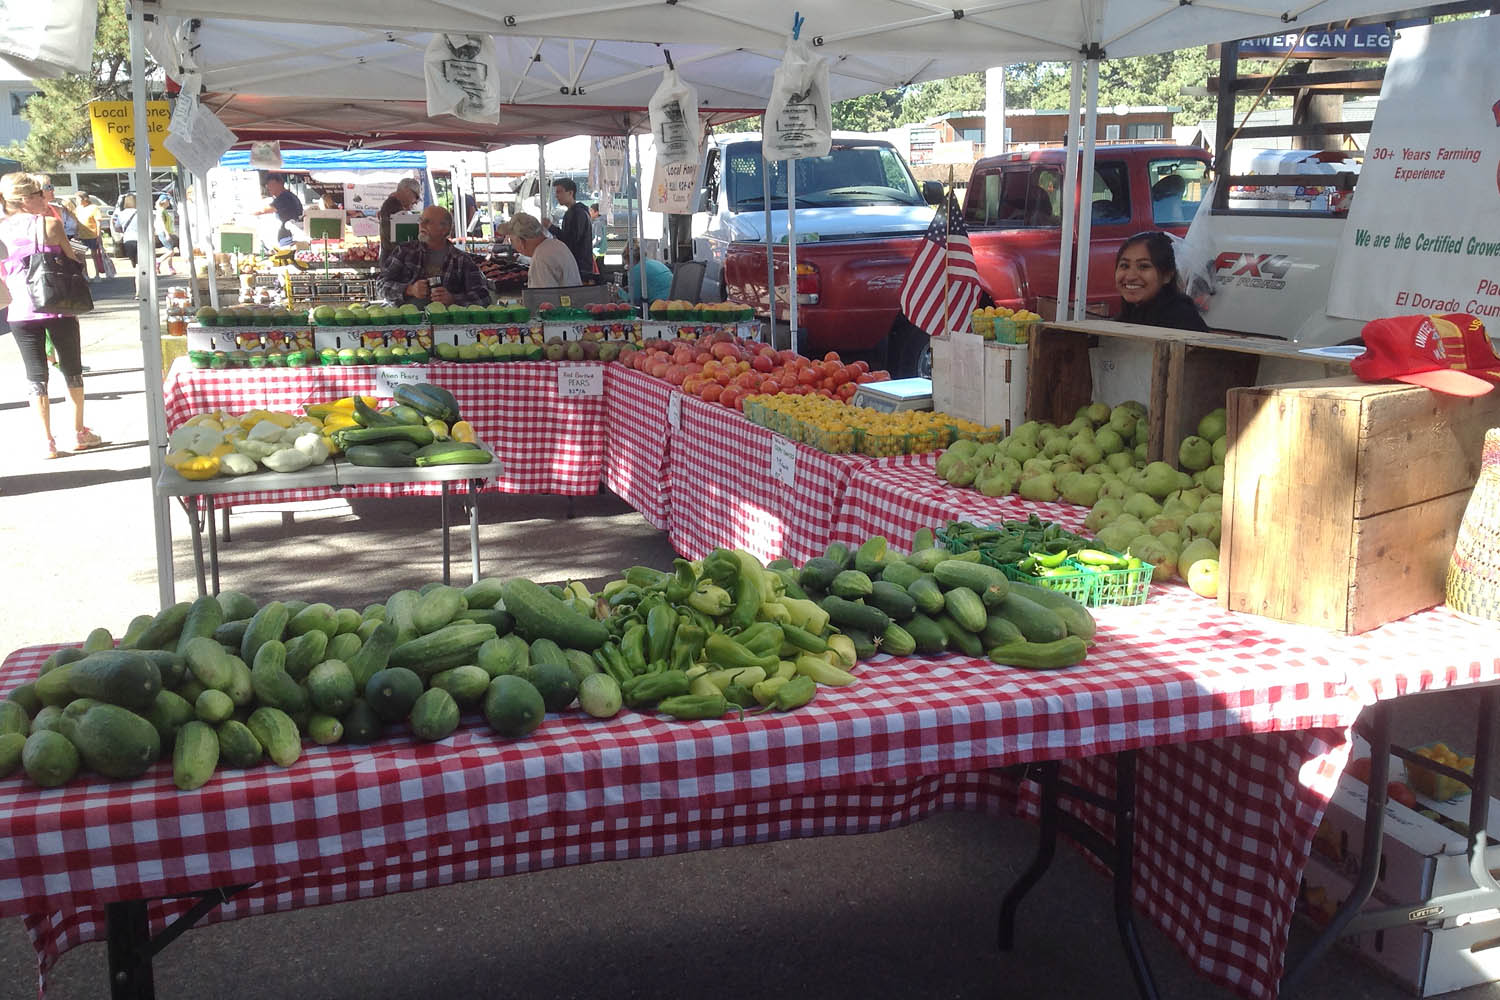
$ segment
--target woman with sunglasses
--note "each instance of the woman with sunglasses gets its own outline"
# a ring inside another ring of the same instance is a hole
[[[1123,307],[1117,317],[1119,321],[1151,326],[1207,332],[1208,328],[1191,298],[1178,287],[1175,255],[1171,239],[1163,232],[1149,231],[1130,236],[1117,251],[1115,274],[1116,288],[1123,300]]]

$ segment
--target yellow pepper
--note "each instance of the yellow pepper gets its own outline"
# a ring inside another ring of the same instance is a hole
[[[232,442],[226,440],[210,451],[209,455],[214,458],[220,458],[227,454],[233,453],[236,449]]]
[[[433,433],[436,438],[446,438],[450,435],[450,430],[447,424],[443,421],[436,418],[428,418],[424,423]]]
[[[194,481],[206,480],[216,477],[220,470],[220,461],[218,457],[212,456],[191,456],[175,464],[174,468],[183,478]]]
[[[462,443],[473,443],[477,441],[477,437],[470,423],[461,419],[453,424],[449,432],[454,441]]]
[[[173,450],[166,453],[163,458],[163,461],[166,466],[176,469],[180,464],[196,457],[193,453],[185,450]]]

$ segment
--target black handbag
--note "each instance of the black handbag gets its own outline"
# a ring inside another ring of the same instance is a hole
[[[94,305],[83,265],[61,253],[44,251],[44,218],[38,217],[36,251],[26,259],[27,288],[35,313],[73,316],[93,311]]]

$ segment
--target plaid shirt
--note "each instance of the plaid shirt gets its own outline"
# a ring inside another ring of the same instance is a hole
[[[401,244],[393,249],[384,264],[378,292],[388,302],[400,304],[406,301],[405,288],[424,276],[425,247],[418,239]],[[452,293],[454,304],[469,305],[486,305],[491,301],[484,277],[478,268],[474,258],[450,244],[442,270],[442,287]]]

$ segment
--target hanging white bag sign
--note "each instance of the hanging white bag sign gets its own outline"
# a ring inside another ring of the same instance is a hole
[[[765,160],[791,159],[827,156],[831,147],[831,122],[828,67],[824,59],[814,55],[806,43],[795,40],[789,42],[783,61],[775,72],[763,127],[762,146]]]
[[[486,34],[439,33],[434,35],[424,54],[428,116],[447,114],[468,121],[485,124],[498,123],[500,98],[497,50],[493,38]]]
[[[621,190],[624,175],[626,138],[622,136],[607,136],[593,138],[593,155],[591,159],[590,184],[595,189],[605,193],[613,193]]]
[[[702,138],[702,128],[698,113],[698,96],[695,88],[680,79],[675,69],[669,68],[664,72],[662,82],[649,101],[649,112],[658,164],[696,163]]]
[[[251,143],[250,152],[250,164],[251,168],[272,169],[280,169],[283,164],[279,141],[271,140],[267,141],[255,141]]]

